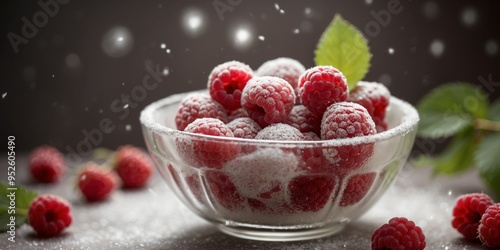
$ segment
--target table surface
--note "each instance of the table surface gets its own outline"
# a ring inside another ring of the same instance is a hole
[[[157,174],[146,188],[134,191],[126,190],[117,190],[110,199],[104,202],[92,204],[85,203],[75,187],[75,180],[71,175],[77,167],[71,166],[64,180],[56,184],[46,185],[33,183],[27,174],[26,155],[21,154],[17,159],[16,182],[40,193],[53,193],[66,198],[72,205],[73,223],[61,236],[45,239],[39,238],[29,226],[23,225],[16,232],[15,243],[7,241],[8,234],[0,234],[0,249],[202,249],[370,249],[370,235],[376,228],[385,223],[392,217],[403,216],[412,220],[423,229],[427,243],[427,249],[484,249],[479,242],[470,242],[463,240],[457,232],[450,225],[452,209],[458,196],[465,193],[487,191],[473,171],[458,176],[432,178],[428,168],[416,169],[407,164],[400,173],[394,183],[374,207],[356,221],[352,222],[339,234],[321,239],[296,242],[261,242],[235,238],[219,232],[215,226],[198,217],[184,206],[174,195]],[[1,181],[5,182],[7,174],[6,157],[0,157]]]

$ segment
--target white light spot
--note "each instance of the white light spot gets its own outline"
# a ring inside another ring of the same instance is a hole
[[[430,50],[431,54],[435,57],[439,57],[443,54],[445,47],[444,43],[440,40],[434,40],[430,45]]]
[[[294,35],[295,34],[299,34],[300,32],[301,31],[297,28],[293,30]]]
[[[433,19],[437,18],[437,17],[439,13],[439,5],[434,1],[427,1],[422,7],[422,11],[425,17],[430,20]]]
[[[307,17],[308,16],[310,15],[312,11],[311,8],[307,7],[306,9],[305,7],[304,13]]]
[[[250,38],[250,32],[247,30],[242,28],[242,29],[237,30],[236,35],[235,33],[235,38],[237,43],[246,43]]]
[[[258,36],[258,38],[259,40],[264,41],[265,39],[265,37],[261,35],[262,36]]]
[[[206,22],[206,19],[202,11],[201,11],[197,9],[187,9],[189,10],[185,11],[182,17],[182,22],[185,30],[189,35],[194,36],[200,35],[204,30]]]
[[[53,79],[55,76],[55,74],[53,74],[52,77]]]
[[[125,27],[119,26],[120,27],[115,27],[109,30],[104,36],[102,40],[101,46],[103,50],[108,56],[113,57],[121,57],[129,53],[133,46],[133,37],[131,32]]]
[[[160,45],[161,49],[165,49],[166,48],[166,44],[164,43],[163,43]]]
[[[390,86],[392,83],[392,77],[390,75],[386,74],[381,74],[378,80],[378,81],[383,84],[387,86]]]
[[[463,23],[467,26],[471,26],[475,24],[477,20],[477,11],[473,8],[471,7],[467,7],[462,13],[461,18]]]
[[[166,76],[169,75],[169,71],[170,72],[168,67],[164,67],[162,73],[165,77]]]
[[[488,40],[485,45],[485,50],[487,55],[491,56],[495,56],[498,52],[498,43],[494,40]]]
[[[392,55],[396,52],[395,51],[393,48],[388,48],[388,53]]]
[[[277,11],[281,10],[280,9],[279,5],[276,3],[275,2],[274,6]]]
[[[71,68],[78,68],[80,66],[81,62],[79,56],[73,53],[67,55],[65,59],[66,64]]]
[[[369,5],[373,3],[373,0],[365,0],[365,3]]]
[[[6,92],[2,94],[2,99],[3,99],[7,96],[7,92]]]
[[[125,84],[125,82],[122,82],[122,86],[126,85]]]
[[[98,113],[99,112],[101,115],[103,113],[103,109],[99,109]]]
[[[166,49],[166,53],[169,54],[171,53],[171,50],[170,49]]]
[[[122,107],[125,109],[127,109],[129,106],[129,104],[126,104]]]
[[[131,131],[132,127],[130,124],[128,124],[125,126],[125,130],[127,131]]]

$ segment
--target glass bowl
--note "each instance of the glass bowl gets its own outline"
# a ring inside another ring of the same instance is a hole
[[[179,199],[193,212],[216,225],[223,233],[242,238],[269,241],[287,241],[304,240],[328,236],[339,232],[351,221],[357,218],[369,209],[387,189],[405,163],[414,143],[419,116],[413,106],[392,96],[387,113],[388,130],[371,136],[327,141],[275,141],[217,137],[177,131],[174,119],[181,100],[193,91],[167,97],[148,105],[141,113],[140,119],[146,144],[160,174]]]

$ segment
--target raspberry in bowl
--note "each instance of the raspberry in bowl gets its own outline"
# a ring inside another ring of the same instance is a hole
[[[315,129],[302,131],[297,128],[297,119],[286,119],[292,112],[292,106],[298,105],[293,87],[286,86],[285,80],[279,78],[254,76],[242,90],[242,105],[246,112],[242,112],[235,122],[214,117],[200,117],[179,130],[177,126],[176,115],[182,103],[196,95],[208,96],[210,91],[204,90],[172,95],[148,105],[141,113],[140,119],[146,144],[160,174],[179,199],[193,212],[216,225],[223,233],[242,238],[266,241],[292,241],[319,238],[338,233],[350,222],[369,210],[387,189],[405,163],[414,143],[419,116],[414,106],[390,95],[384,119],[387,128],[379,132],[367,109],[360,104],[340,100],[326,108],[324,114],[318,114],[318,109],[313,110],[318,119],[299,119],[303,122],[320,123],[321,130]],[[228,115],[235,110],[227,109]],[[279,107],[271,108],[273,103]]]

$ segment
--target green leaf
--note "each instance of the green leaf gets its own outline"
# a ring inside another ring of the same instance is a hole
[[[475,153],[475,161],[477,165],[480,175],[484,182],[497,197],[500,198],[500,133],[494,133],[489,135],[481,141]]]
[[[4,183],[0,183],[0,232],[4,232],[9,230],[9,226],[7,224],[11,223],[11,216],[15,217],[15,226],[18,227],[26,222],[27,218],[27,214],[31,201],[36,198],[38,194],[27,189],[21,186],[10,186]]]
[[[498,99],[492,104],[489,110],[488,118],[491,120],[496,121],[500,121],[500,99]]]
[[[435,175],[442,174],[453,174],[461,172],[471,167],[474,162],[474,152],[477,145],[474,141],[474,131],[471,127],[456,135],[453,139],[441,153],[436,156],[424,155],[419,157],[414,163],[418,166],[429,166],[433,167],[433,172]]]
[[[488,111],[488,103],[486,95],[477,87],[471,84],[462,82],[457,82],[445,84],[436,88],[421,99],[417,106],[420,115],[420,119],[418,131],[418,136],[429,138],[439,138],[452,136],[472,124],[476,118],[486,118]]]
[[[357,28],[345,20],[339,15],[337,14],[322,35],[316,47],[315,54],[315,61],[316,65],[330,65],[336,68],[342,72],[346,78],[351,91],[356,86],[359,81],[363,79],[370,67],[371,54],[368,46],[368,42]]]

